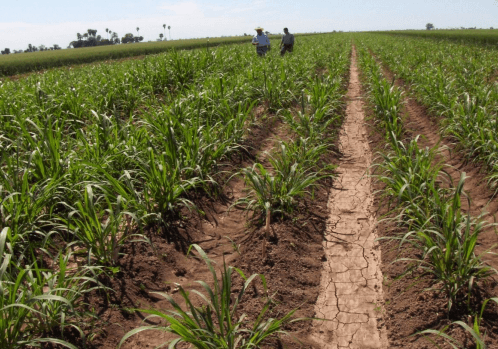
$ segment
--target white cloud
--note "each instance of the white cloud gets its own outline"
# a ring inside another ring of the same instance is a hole
[[[159,7],[162,10],[166,10],[174,13],[175,16],[201,18],[205,17],[203,12],[198,4],[192,1],[184,1],[180,2],[170,5],[163,5]]]

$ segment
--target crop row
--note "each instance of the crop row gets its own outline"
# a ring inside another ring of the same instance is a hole
[[[343,37],[315,36],[302,45],[302,51],[282,58],[273,50],[265,59],[259,59],[248,45],[169,53],[135,61],[91,66],[73,70],[60,69],[14,82],[4,82],[0,87],[0,152],[2,169],[0,179],[0,218],[3,229],[0,238],[0,281],[4,297],[1,306],[6,315],[0,319],[0,344],[4,349],[39,343],[40,338],[68,326],[81,330],[82,319],[89,317],[81,308],[82,295],[98,285],[97,275],[113,271],[124,244],[146,240],[145,229],[165,231],[184,207],[195,209],[191,194],[198,191],[214,196],[222,185],[220,173],[229,168],[229,157],[244,147],[248,127],[254,123],[252,109],[256,103],[264,103],[271,112],[279,110],[302,138],[298,143],[283,144],[281,155],[274,155],[276,171],[265,173],[263,168],[256,166],[253,172],[246,171],[246,178],[261,176],[270,183],[270,204],[265,197],[257,207],[288,210],[313,182],[306,179],[315,176],[316,155],[323,154],[324,148],[319,145],[324,129],[339,106],[350,45]],[[84,258],[83,266],[68,272],[71,257]],[[287,109],[300,101],[303,109],[295,119]],[[253,187],[249,199],[258,201],[258,189]],[[325,69],[328,73],[326,78],[317,73]],[[292,184],[301,183],[297,191],[293,189]]]
[[[446,45],[448,41],[465,44],[483,45],[491,48],[498,43],[498,30],[490,29],[492,30],[484,29],[469,29],[465,30],[408,30],[398,31],[380,32],[380,33],[394,37],[397,39],[404,37],[414,37],[430,39],[437,41],[441,45]]]
[[[498,177],[498,148],[496,111],[498,107],[498,88],[495,82],[496,70],[494,64],[495,50],[451,43],[439,44],[430,40],[369,35],[365,39],[366,45],[399,77],[408,83],[420,102],[428,108],[432,115],[438,118],[442,134],[454,139],[470,160],[484,164],[490,172],[490,184],[496,185]]]
[[[380,128],[385,131],[386,140],[389,145],[389,150],[379,155],[374,171],[374,177],[386,187],[382,194],[392,209],[392,221],[403,226],[407,229],[399,234],[382,238],[399,242],[399,248],[410,248],[417,251],[415,258],[400,258],[395,262],[408,261],[414,270],[418,269],[432,276],[432,289],[439,291],[446,295],[448,302],[448,314],[457,303],[466,304],[468,314],[475,316],[477,325],[481,320],[479,313],[472,301],[476,292],[477,283],[498,272],[482,262],[481,255],[476,255],[475,249],[479,235],[487,225],[481,217],[473,217],[462,209],[462,200],[470,200],[463,188],[466,177],[463,172],[458,183],[453,183],[452,179],[444,169],[445,164],[437,160],[438,147],[422,149],[418,143],[419,135],[410,140],[404,140],[404,131],[402,113],[402,91],[383,76],[381,67],[370,54],[367,45],[363,44],[359,49],[362,70],[367,81],[369,94]],[[479,334],[479,325],[471,331],[477,344],[485,347],[483,339]],[[443,332],[429,330],[423,333],[434,333],[445,336]],[[458,343],[450,338],[453,344]]]
[[[18,54],[4,55],[0,56],[0,76],[9,76],[46,69],[71,65],[89,63],[145,55],[151,55],[173,50],[180,50],[202,48],[215,46],[248,42],[248,38],[238,37],[232,38],[213,38],[209,40],[203,39],[180,40],[146,43],[91,47],[51,51],[35,52],[23,54]]]

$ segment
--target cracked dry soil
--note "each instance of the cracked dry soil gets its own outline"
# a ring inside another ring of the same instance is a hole
[[[326,256],[321,277],[320,294],[315,307],[317,317],[326,320],[314,322],[314,340],[326,349],[352,348],[350,349],[388,348],[387,334],[382,319],[383,296],[382,291],[382,273],[379,266],[381,257],[375,229],[376,221],[373,204],[374,197],[371,188],[371,181],[368,172],[372,156],[368,141],[364,119],[363,104],[360,98],[361,90],[356,61],[356,52],[353,48],[353,53],[350,74],[350,83],[347,96],[349,100],[346,112],[346,118],[340,133],[340,149],[343,156],[341,160],[334,190],[330,194],[328,204],[329,215],[323,244]]]

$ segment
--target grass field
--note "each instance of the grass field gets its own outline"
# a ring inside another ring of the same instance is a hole
[[[208,43],[207,39],[199,39],[179,40],[130,44],[125,44],[109,46],[102,46],[73,49],[69,49],[18,54],[0,55],[0,76],[10,76],[34,71],[38,71],[50,68],[108,60],[137,56],[155,54],[174,49],[190,49],[209,46],[210,47],[237,43],[250,42],[251,36],[245,37],[210,38]],[[272,36],[276,39],[280,36]]]

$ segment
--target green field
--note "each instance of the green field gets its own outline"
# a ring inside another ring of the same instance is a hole
[[[349,70],[358,62],[365,92],[365,105],[387,146],[377,157],[374,178],[386,185],[381,193],[390,203],[396,228],[387,240],[416,251],[416,259],[409,260],[433,280],[433,289],[438,288],[448,311],[461,305],[464,316],[479,318],[471,298],[475,296],[477,282],[484,284],[492,271],[474,250],[484,225],[481,216],[473,217],[462,208],[464,175],[455,183],[446,175],[445,164],[436,159],[439,143],[429,150],[409,136],[404,107],[405,90],[393,84],[398,77],[410,87],[409,94],[436,120],[440,133],[454,144],[454,149],[488,173],[489,185],[498,188],[498,90],[494,43],[498,43],[498,32],[489,30],[317,34],[298,41],[294,52],[281,57],[277,46],[263,58],[257,56],[248,37],[205,39],[133,44],[0,56],[0,74],[8,75],[52,68],[45,72],[0,81],[0,287],[4,296],[0,298],[0,348],[21,349],[46,341],[76,349],[91,342],[103,326],[110,332],[113,326],[99,318],[101,309],[138,315],[138,310],[109,296],[113,291],[106,286],[124,275],[130,280],[137,278],[136,291],[143,295],[158,291],[146,285],[124,259],[150,250],[154,263],[172,269],[161,281],[169,291],[176,259],[156,250],[158,237],[179,241],[187,223],[203,216],[206,202],[218,204],[231,195],[226,212],[239,209],[246,228],[269,229],[270,221],[291,222],[308,207],[301,202],[306,198],[314,199],[321,180],[334,176],[335,165],[325,157],[338,150],[336,138],[350,94],[346,94]],[[230,248],[239,253],[254,248],[252,235],[242,241],[244,229]],[[194,335],[224,341],[227,337],[199,326]],[[242,326],[243,315],[232,332],[241,339],[255,335]],[[284,253],[303,254],[289,239]],[[232,292],[224,292],[226,309],[230,309]],[[172,297],[189,297],[177,288]],[[164,311],[159,303],[149,303],[155,310]],[[122,342],[137,331],[129,328]],[[230,291],[230,275],[222,288]],[[260,294],[266,305],[274,300]],[[81,335],[68,336],[68,327]],[[197,232],[202,224],[190,226]],[[134,55],[144,59],[123,59]]]
[[[50,68],[108,60],[110,60],[145,55],[155,54],[174,49],[190,49],[204,47],[210,47],[228,44],[250,42],[251,36],[241,37],[213,38],[208,39],[195,39],[140,43],[114,45],[110,46],[101,46],[73,49],[69,49],[18,54],[0,55],[0,76],[10,76],[34,71],[38,71]],[[279,38],[279,36],[273,36],[272,38]]]
[[[247,197],[240,197],[237,202],[256,212],[291,212],[303,196],[309,195],[323,175],[320,158],[330,148],[332,126],[339,123],[345,83],[344,76],[348,72],[351,43],[348,34],[311,36],[292,53],[282,58],[278,49],[271,50],[264,59],[258,58],[252,45],[226,45],[215,49],[173,50],[141,59],[98,63],[69,69],[60,68],[14,80],[6,79],[0,86],[0,284],[4,297],[0,297],[0,347],[16,349],[38,344],[40,339],[55,342],[59,339],[45,338],[52,333],[72,327],[90,333],[96,330],[88,322],[83,295],[101,287],[95,280],[121,270],[118,263],[124,252],[122,248],[148,241],[147,232],[166,230],[191,210],[197,211],[195,195],[216,198],[226,183],[224,174],[244,177],[247,189]],[[287,124],[297,141],[282,142],[272,153],[274,161],[264,165],[257,162],[242,169],[234,160],[246,153],[252,129],[271,118]],[[108,48],[69,50],[62,53],[94,52],[149,47],[146,43]],[[66,274],[75,247],[84,265]],[[42,52],[24,57],[53,57],[60,52]],[[265,109],[265,115],[256,116],[252,111],[255,106]],[[55,267],[44,265],[42,258],[53,260]],[[295,105],[300,105],[300,112],[294,112]]]
[[[399,36],[407,36],[436,39],[447,40],[463,43],[467,43],[483,45],[498,45],[498,29],[466,29],[464,30],[412,30],[379,32],[381,33]]]

